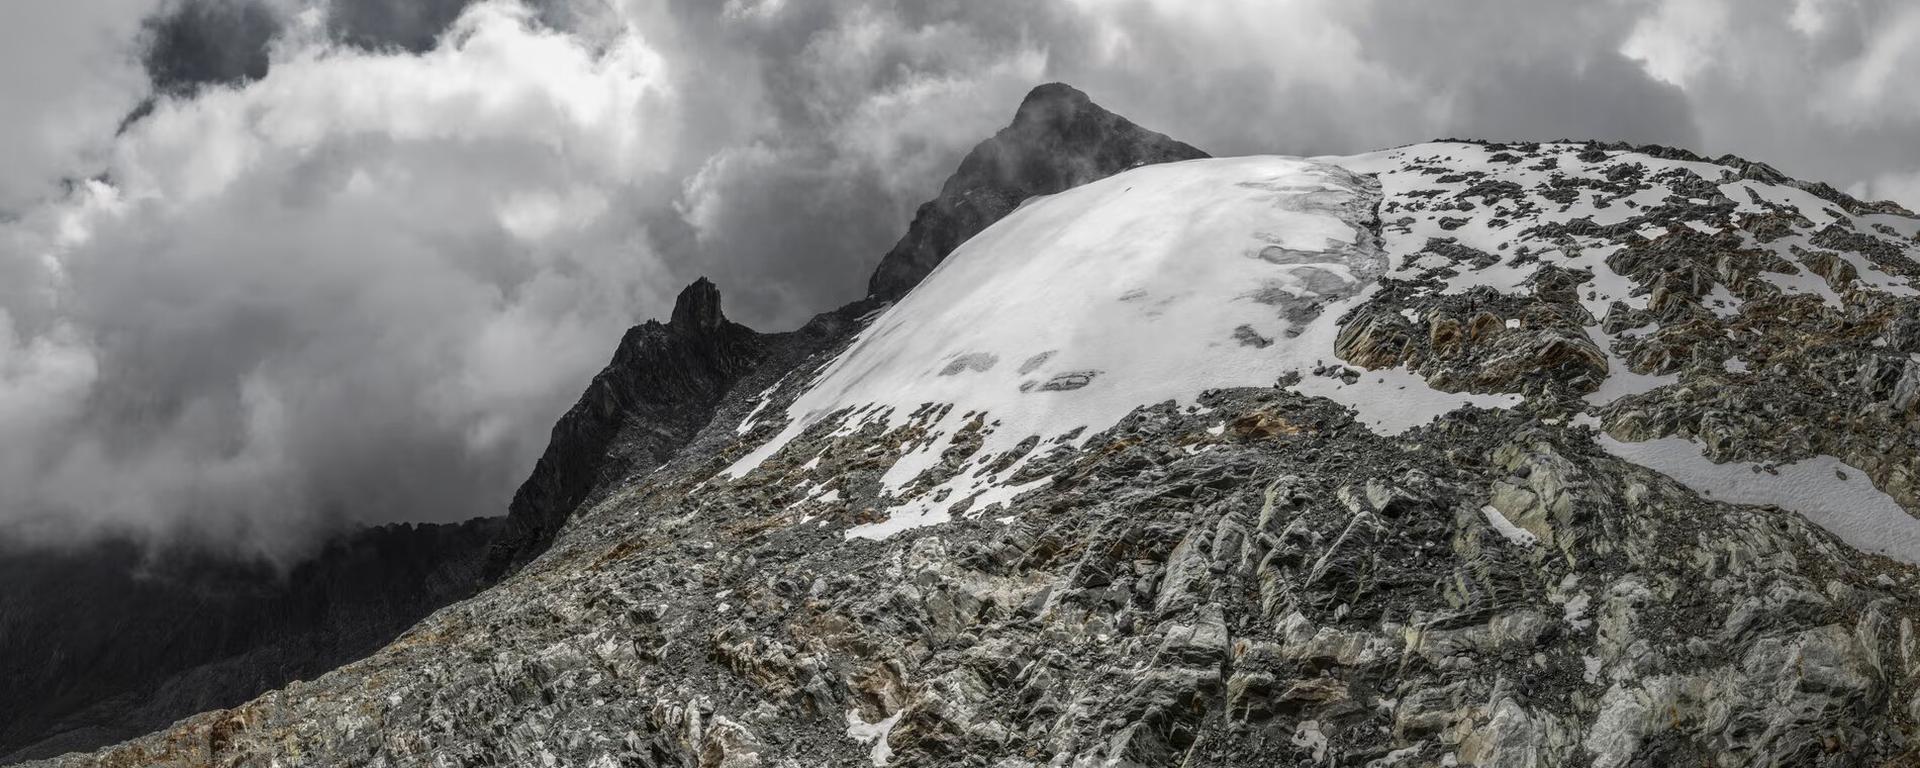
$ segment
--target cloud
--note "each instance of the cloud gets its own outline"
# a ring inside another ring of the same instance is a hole
[[[630,323],[664,315],[677,288],[699,275],[715,278],[734,317],[776,331],[858,296],[872,266],[972,145],[1006,123],[1027,88],[1062,79],[1137,122],[1218,154],[1353,152],[1440,137],[1623,139],[1750,155],[1802,176],[1920,204],[1920,105],[1902,88],[1920,16],[1892,0],[1721,0],[1409,4],[1367,0],[1062,0],[814,0],[74,0],[64,3],[0,3],[0,97],[19,118],[0,126],[0,435],[0,536],[52,542],[110,532],[288,556],[343,522],[449,519],[500,512],[549,432]]]
[[[0,220],[19,215],[22,209],[55,193],[74,169],[96,164],[110,145],[114,127],[138,102],[146,88],[143,72],[126,43],[137,33],[141,19],[153,8],[153,0],[66,0],[62,2],[0,2],[0,104],[5,106],[7,118],[0,121]]]
[[[186,96],[202,85],[245,82],[265,77],[269,63],[268,45],[282,30],[282,18],[272,7],[250,0],[184,0],[147,19],[143,26],[145,52],[142,61],[150,80],[160,92]]]
[[[676,191],[652,147],[672,141],[673,92],[663,80],[663,64],[637,33],[601,49],[540,27],[519,5],[476,4],[450,29],[443,45],[421,55],[374,53],[332,44],[316,30],[294,30],[275,53],[270,74],[242,86],[204,88],[191,98],[165,97],[116,142],[104,182],[79,187],[58,211],[23,224],[41,235],[17,237],[12,270],[40,267],[37,282],[51,297],[5,326],[5,391],[0,427],[9,437],[0,494],[5,520],[38,539],[112,530],[150,536],[235,536],[244,549],[279,555],[339,521],[440,520],[496,513],[555,418],[641,311],[662,305],[673,289],[625,202]]]
[[[1679,86],[1701,134],[1700,148],[1715,154],[1728,152],[1765,161],[1791,174],[1847,188],[1888,173],[1920,173],[1920,147],[1910,139],[1920,128],[1920,100],[1904,83],[1904,74],[1920,63],[1920,8],[1895,0],[1674,0],[1620,4],[1637,16],[1633,34],[1620,46],[1650,73]],[[1901,199],[1909,206],[1920,204],[1920,199]]]

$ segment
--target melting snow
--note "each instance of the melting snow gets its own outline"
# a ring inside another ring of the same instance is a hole
[[[1325,760],[1330,743],[1317,720],[1305,720],[1298,723],[1290,741],[1294,745],[1307,749],[1311,752],[1315,763]]]
[[[762,412],[770,403],[774,395],[787,378],[783,377],[757,395],[755,405],[736,428],[736,434],[745,434],[757,426],[758,418]]]

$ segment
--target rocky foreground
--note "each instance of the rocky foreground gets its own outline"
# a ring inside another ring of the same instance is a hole
[[[1338,324],[1323,366],[1261,386],[1218,388],[1138,408],[1118,423],[983,452],[1024,428],[935,401],[911,413],[789,412],[899,294],[857,303],[790,334],[760,335],[727,323],[711,285],[690,287],[669,326],[635,337],[629,360],[719,361],[716,376],[638,378],[619,361],[601,379],[635,396],[579,415],[606,447],[548,496],[567,513],[520,526],[553,544],[490,590],[439,611],[369,659],[115,747],[47,766],[1271,766],[1871,766],[1920,764],[1920,573],[1895,535],[1920,507],[1920,219],[1740,160],[1613,145],[1441,143],[1316,161],[1372,178],[1363,242],[1378,244],[1388,268],[1368,277],[1283,251],[1256,254],[1292,275],[1274,309]],[[1100,110],[1070,88],[1036,90],[973,177],[942,190],[948,202],[996,185],[1002,198],[1053,193],[1190,151]],[[1731,504],[1624,456],[1658,438],[1766,477],[1837,459],[1824,481],[1897,505],[1899,520],[1848,517],[1846,509]],[[913,286],[985,223],[947,220],[954,204],[925,206],[914,231],[966,233],[904,240],[875,284]],[[1387,411],[1422,387],[1495,407],[1450,407],[1403,429]],[[620,415],[619,402],[679,402],[712,410],[698,429]],[[1221,339],[1236,354],[1286,349],[1287,333],[1253,328]],[[939,505],[946,522],[863,536],[910,505]],[[954,492],[956,479],[981,477],[1018,493]]]

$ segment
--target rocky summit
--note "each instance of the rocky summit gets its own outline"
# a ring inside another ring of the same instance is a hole
[[[497,585],[440,610],[367,659],[119,745],[45,766],[1369,766],[1887,766],[1920,762],[1920,218],[1737,158],[1602,143],[1435,142],[1346,157],[1213,158],[1103,111],[1058,84],[1034,91],[1008,129],[978,147],[874,275],[874,296],[785,334],[759,334],[726,321],[713,286],[693,286],[668,324],[638,328],[561,427],[492,560]]]

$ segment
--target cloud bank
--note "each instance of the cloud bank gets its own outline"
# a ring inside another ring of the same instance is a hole
[[[858,296],[873,265],[969,147],[1005,123],[1024,91],[1050,79],[1071,82],[1117,113],[1217,154],[1349,152],[1440,137],[1623,139],[1742,154],[1863,194],[1920,204],[1920,101],[1901,79],[1920,62],[1920,9],[1905,3],[1831,0],[1386,3],[1376,1],[940,0],[78,0],[0,6],[0,312],[0,539],[47,543],[114,534],[288,558],[343,524],[497,515],[567,407],[631,323],[665,314],[678,287],[701,274],[716,279],[734,317],[772,331]]]

